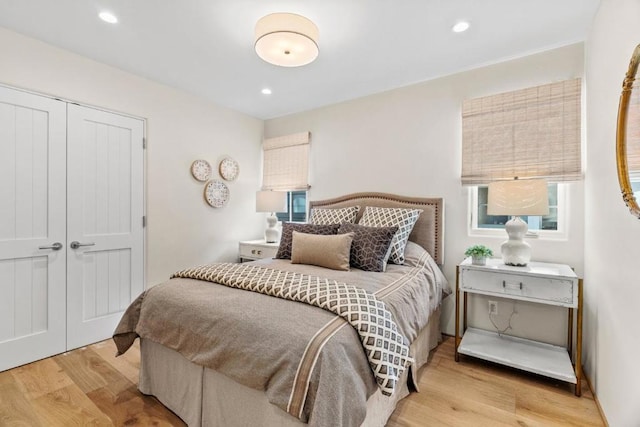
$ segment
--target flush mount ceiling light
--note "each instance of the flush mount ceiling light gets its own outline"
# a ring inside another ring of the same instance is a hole
[[[265,95],[269,95],[272,94],[272,90],[268,88],[263,88],[261,91],[261,93]]]
[[[255,50],[259,57],[265,61],[278,66],[289,67],[303,66],[312,62],[317,58],[319,52],[318,45],[319,32],[317,26],[310,20],[300,15],[289,13],[275,13],[263,17],[256,23],[255,32]]]
[[[464,31],[468,30],[470,26],[469,22],[465,21],[461,21],[457,23],[452,27],[452,31],[458,33],[464,32]]]
[[[99,13],[99,18],[108,23],[114,24],[118,22],[118,21],[117,17],[113,14],[109,12],[105,11]]]

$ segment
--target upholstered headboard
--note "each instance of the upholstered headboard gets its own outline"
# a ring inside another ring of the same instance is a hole
[[[336,208],[352,206],[360,206],[357,222],[362,215],[366,206],[381,207],[392,207],[424,209],[408,239],[418,244],[429,252],[438,265],[442,265],[444,261],[443,239],[444,203],[442,198],[424,198],[408,197],[391,194],[370,192],[372,193],[354,193],[331,199],[310,202],[309,206],[310,210],[314,208]]]

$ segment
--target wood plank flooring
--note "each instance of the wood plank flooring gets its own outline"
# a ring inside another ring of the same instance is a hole
[[[389,421],[388,426],[453,426],[458,427],[505,426],[605,426],[592,394],[583,380],[582,397],[575,397],[572,385],[562,382],[526,373],[461,355],[459,364],[454,361],[454,338],[446,336],[444,342],[432,353],[430,363],[419,372],[419,383],[420,393],[414,393],[402,400]]]
[[[137,389],[139,362],[139,347],[137,343],[123,356],[115,358],[115,345],[110,340],[0,373],[0,426],[32,426],[36,427],[75,426],[185,426],[183,422],[154,398],[142,395]],[[444,341],[432,354],[430,363],[419,374],[420,393],[413,393],[401,402],[387,425],[397,427],[414,426],[604,426],[593,398],[585,385],[582,398],[575,397],[569,385],[465,357],[457,364],[453,359],[453,338],[445,337]]]

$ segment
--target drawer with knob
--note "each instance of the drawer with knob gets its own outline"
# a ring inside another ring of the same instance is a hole
[[[244,241],[239,243],[239,257],[241,261],[246,260],[255,260],[265,258],[272,258],[276,255],[279,245],[276,243],[267,243],[262,240],[256,241]]]
[[[460,270],[460,287],[466,291],[495,296],[501,296],[535,302],[536,300],[543,303],[568,307],[575,307],[577,300],[577,281],[571,278],[535,276],[507,272],[476,269],[468,269]]]

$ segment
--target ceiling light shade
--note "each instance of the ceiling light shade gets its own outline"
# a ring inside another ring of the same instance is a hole
[[[319,33],[317,26],[310,20],[300,15],[289,13],[275,13],[263,17],[256,23],[255,32],[255,50],[259,57],[265,61],[278,66],[289,67],[303,66],[312,62],[316,59],[319,53],[318,43]]]

